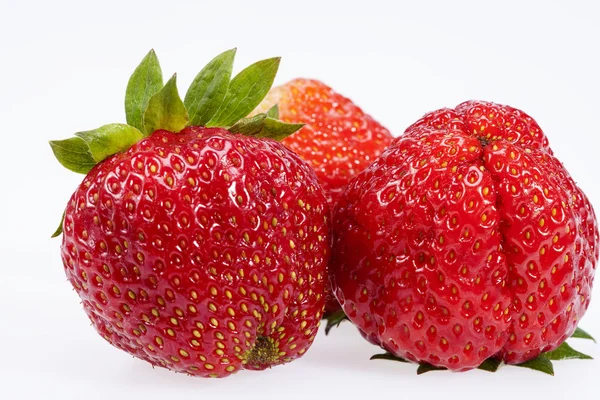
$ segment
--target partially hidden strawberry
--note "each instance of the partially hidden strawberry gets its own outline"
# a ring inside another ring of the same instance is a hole
[[[234,49],[217,56],[197,75],[183,102],[178,96],[174,77],[163,87],[160,67],[153,51],[144,59],[129,81],[126,99],[127,122],[131,125],[114,124],[78,134],[70,139],[50,143],[59,161],[71,170],[87,174],[69,202],[64,215],[62,253],[65,271],[95,329],[112,345],[154,365],[201,377],[223,377],[243,369],[259,370],[291,361],[306,353],[317,333],[324,306],[325,268],[331,251],[328,229],[329,205],[313,171],[305,162],[271,137],[283,137],[302,127],[261,115],[251,119],[241,119],[263,99],[274,79],[280,59],[269,59],[255,63],[230,80]]]
[[[370,116],[364,112],[349,99],[341,95],[325,84],[316,80],[299,78],[272,89],[255,112],[266,112],[276,106],[279,118],[283,121],[291,123],[304,123],[304,128],[282,140],[283,144],[296,153],[313,167],[326,194],[331,208],[350,180],[377,158],[393,139],[389,131]],[[331,314],[339,310],[339,304],[328,289],[326,311]]]
[[[363,111],[349,99],[336,92],[332,88],[317,80],[297,78],[283,85],[271,89],[266,97],[255,112],[266,112],[274,106],[277,106],[278,117],[284,122],[305,124],[303,128],[282,140],[283,144],[296,153],[313,167],[331,205],[333,205],[350,180],[376,159],[391,142],[393,138],[388,130]]]
[[[369,341],[387,350],[389,357],[421,363],[420,372],[441,367],[461,372],[473,368],[495,369],[500,362],[528,366],[550,373],[553,359],[588,357],[575,351],[563,342],[574,333],[590,302],[591,289],[599,252],[598,224],[591,204],[553,153],[543,132],[532,118],[516,108],[480,101],[468,101],[453,109],[442,109],[428,114],[411,126],[373,164],[351,181],[338,203],[334,217],[334,257],[330,265],[337,297],[349,318]]]

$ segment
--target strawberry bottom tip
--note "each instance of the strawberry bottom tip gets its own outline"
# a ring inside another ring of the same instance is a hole
[[[243,363],[250,369],[264,369],[278,363],[279,355],[279,350],[274,339],[266,336],[258,336],[254,344],[251,349],[247,351],[243,357]]]

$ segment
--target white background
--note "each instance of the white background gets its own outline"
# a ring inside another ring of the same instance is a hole
[[[474,98],[510,104],[534,116],[548,135],[554,150],[600,211],[599,149],[600,91],[600,8],[595,1],[409,1],[287,1],[135,2],[102,0],[93,5],[83,1],[0,1],[0,334],[0,399],[77,399],[262,398],[403,398],[439,395],[446,399],[564,398],[572,394],[581,399],[597,398],[600,360],[555,362],[556,377],[517,368],[505,368],[494,374],[477,371],[461,374],[436,372],[417,377],[414,366],[367,359],[379,350],[364,342],[349,323],[325,337],[322,333],[305,357],[288,365],[261,372],[243,372],[223,380],[196,379],[152,367],[109,346],[91,329],[77,298],[64,277],[59,257],[60,240],[50,240],[65,204],[82,177],[64,170],[53,158],[47,142],[108,123],[124,121],[123,96],[128,76],[150,48],[156,48],[166,77],[177,70],[181,93],[205,62],[227,48],[238,47],[237,68],[266,57],[283,55],[278,83],[298,76],[317,77],[353,99],[397,135],[425,112]],[[580,325],[600,338],[600,293],[597,285],[591,307]],[[600,345],[578,339],[576,347],[600,359]]]

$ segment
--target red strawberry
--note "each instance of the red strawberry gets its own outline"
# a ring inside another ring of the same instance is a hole
[[[324,305],[324,274],[329,255],[328,205],[314,173],[305,162],[276,141],[233,133],[221,128],[185,127],[178,133],[158,129],[120,154],[110,156],[92,168],[72,197],[65,212],[62,254],[66,275],[81,298],[94,327],[109,343],[155,365],[202,377],[224,377],[242,369],[262,369],[295,360],[309,348],[317,332]],[[184,114],[168,116],[179,104],[175,89],[167,98],[167,107],[154,109],[156,100],[150,100],[144,118],[146,124],[154,114],[166,112],[170,125]],[[230,124],[233,131],[265,136],[253,120]],[[60,161],[69,166],[71,161],[60,150],[74,143],[53,142],[53,147]],[[263,119],[270,133],[290,127],[274,120]],[[104,143],[110,143],[111,136],[102,129],[94,135],[78,135],[86,138],[102,136]],[[185,98],[191,118],[211,111],[194,112],[195,102]],[[237,77],[230,83],[227,76],[225,90],[234,91]],[[95,143],[92,138],[88,149],[93,154]],[[250,81],[248,87],[257,87],[256,82]],[[240,105],[233,102],[229,111]]]
[[[302,79],[295,79],[283,85],[270,90],[269,94],[256,111],[266,111],[276,104],[282,121],[306,124],[301,130],[283,140],[283,144],[309,163],[315,170],[320,183],[324,189],[331,207],[350,180],[377,158],[393,139],[389,131],[364,112],[349,99],[342,96],[326,85],[316,80]],[[329,313],[339,310],[339,305],[329,289],[327,295],[328,299],[326,309]]]
[[[523,363],[558,347],[574,332],[589,303],[599,244],[597,221],[590,203],[549,148],[547,139],[535,121],[523,112],[513,108],[485,102],[469,101],[453,109],[443,109],[428,114],[412,126],[378,159],[350,183],[338,202],[334,219],[334,259],[331,263],[335,292],[346,313],[367,339],[399,357],[454,370],[465,370],[477,367],[490,356],[511,364]]]

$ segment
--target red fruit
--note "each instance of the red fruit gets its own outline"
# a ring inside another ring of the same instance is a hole
[[[535,121],[523,112],[513,108],[485,102],[470,101],[451,109],[443,109],[428,114],[412,126],[386,150],[382,156],[351,182],[339,201],[334,216],[334,259],[331,265],[335,292],[346,313],[367,339],[399,357],[456,370],[477,368],[487,357],[496,356],[511,364],[521,363],[556,348],[572,334],[588,306],[599,246],[598,226],[591,204],[549,148],[547,139]]]
[[[231,134],[223,129],[190,127],[177,134],[162,130],[135,144],[127,152],[115,155],[94,167],[74,194],[66,210],[62,256],[67,276],[81,298],[85,309],[97,331],[111,344],[155,365],[194,375],[224,377],[240,369],[262,369],[290,361],[302,355],[311,346],[322,316],[325,266],[328,260],[327,203],[314,174],[307,165],[278,142]]]
[[[286,138],[281,143],[296,153],[313,167],[332,207],[349,181],[378,157],[393,139],[389,131],[364,112],[349,99],[342,96],[320,81],[305,79],[295,79],[283,85],[272,89],[256,112],[265,111],[277,103],[280,119],[287,122],[306,124],[301,130]],[[338,311],[339,306],[334,296],[327,290],[327,312]]]

